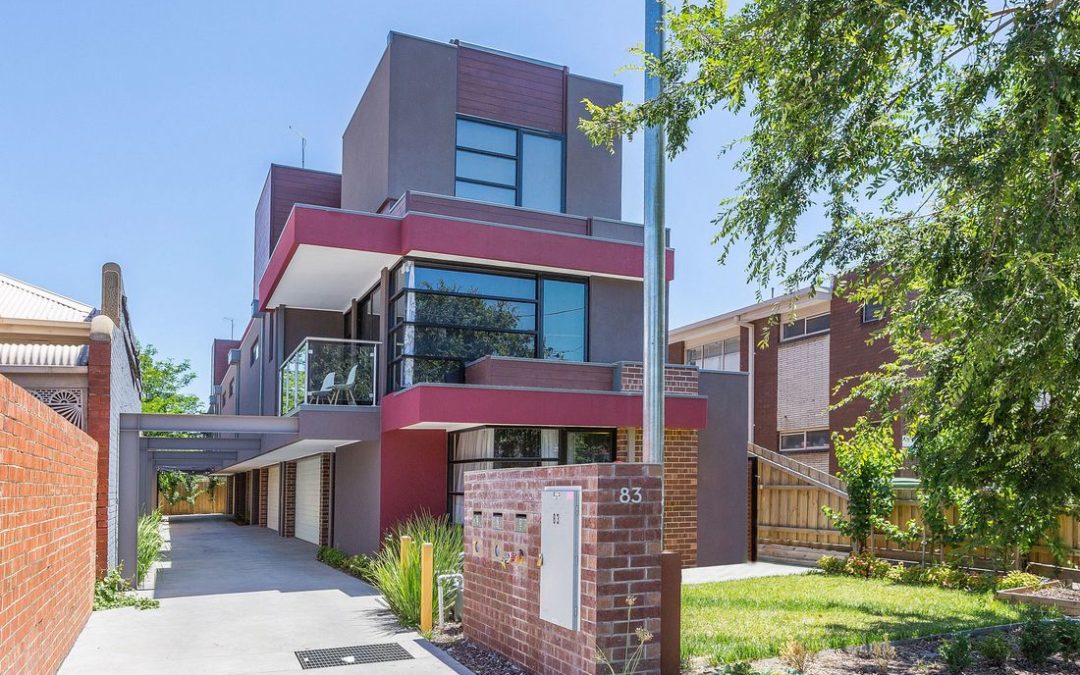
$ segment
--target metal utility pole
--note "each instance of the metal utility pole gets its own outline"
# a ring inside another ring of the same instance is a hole
[[[649,463],[664,463],[664,374],[667,346],[666,248],[664,218],[664,186],[665,132],[663,124],[647,127],[644,137],[644,304],[645,320],[644,324],[643,393],[643,461]],[[663,53],[663,33],[662,26],[664,7],[662,0],[645,0],[645,45],[647,53],[654,58],[660,58]],[[645,78],[645,101],[656,98],[660,93],[662,83],[658,75],[647,71]]]

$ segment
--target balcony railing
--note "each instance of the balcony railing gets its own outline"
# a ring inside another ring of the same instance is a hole
[[[371,406],[376,404],[376,364],[378,343],[374,342],[320,338],[308,338],[301,342],[283,364],[280,371],[281,415],[292,415],[301,405],[352,406]]]

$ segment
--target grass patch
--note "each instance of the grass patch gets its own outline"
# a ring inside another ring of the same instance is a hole
[[[682,654],[684,658],[703,657],[716,664],[775,657],[788,642],[796,642],[813,651],[866,644],[886,639],[899,640],[1022,621],[1032,613],[1028,609],[994,600],[991,593],[974,593],[929,586],[900,585],[886,581],[809,574],[684,586],[682,593]]]
[[[164,540],[160,528],[162,516],[158,509],[139,517],[137,524],[137,581],[140,585],[151,566],[159,559]]]

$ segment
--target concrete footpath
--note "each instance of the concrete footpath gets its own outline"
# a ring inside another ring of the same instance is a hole
[[[202,675],[298,672],[302,670],[294,651],[384,643],[399,643],[414,659],[348,666],[342,673],[459,673],[426,648],[416,632],[402,630],[380,601],[376,589],[315,560],[316,546],[292,538],[286,539],[265,528],[238,526],[222,518],[173,520],[169,526],[168,558],[157,571],[152,595],[162,603],[159,609],[141,611],[129,608],[95,612],[59,672],[63,675],[118,673],[144,674],[190,672]],[[321,672],[339,672],[335,667]]]

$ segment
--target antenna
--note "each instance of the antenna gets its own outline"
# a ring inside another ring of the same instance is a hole
[[[223,321],[228,321],[230,324],[230,340],[234,340],[235,326],[235,319],[231,317],[223,317]]]
[[[301,167],[305,169],[306,155],[306,136],[301,132],[296,129],[291,125],[289,125],[289,129],[301,139]]]

